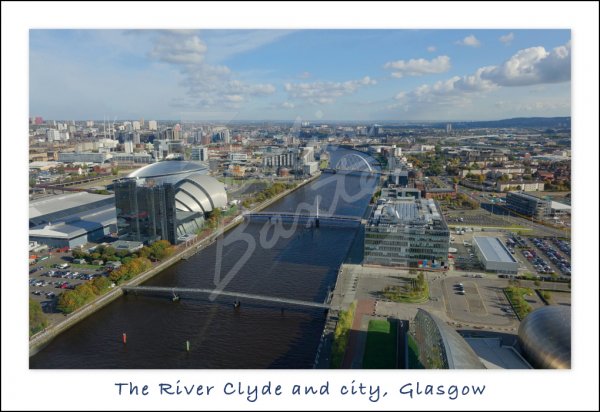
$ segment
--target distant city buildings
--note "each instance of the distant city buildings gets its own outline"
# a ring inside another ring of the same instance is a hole
[[[103,163],[107,161],[113,157],[110,153],[102,152],[97,153],[95,152],[59,152],[58,162],[69,163],[74,163],[78,162],[83,163]]]
[[[208,148],[204,146],[193,146],[191,149],[191,160],[194,161],[208,162],[209,158],[208,152]]]
[[[158,127],[157,121],[153,120],[150,120],[148,123],[148,129],[152,131],[156,131]]]
[[[48,129],[46,133],[48,143],[49,142],[59,141],[61,140],[59,131],[54,129]]]

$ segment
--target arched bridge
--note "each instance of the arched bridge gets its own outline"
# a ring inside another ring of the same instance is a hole
[[[343,156],[337,163],[334,168],[335,170],[340,171],[350,171],[367,172],[371,173],[375,171],[374,170],[369,162],[363,157],[355,153],[351,153]]]

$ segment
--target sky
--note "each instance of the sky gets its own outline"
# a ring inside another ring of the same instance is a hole
[[[364,29],[296,30],[29,30],[29,115],[58,120],[140,119],[177,120],[265,120],[432,121],[494,120],[515,117],[571,116],[571,30],[370,30]]]

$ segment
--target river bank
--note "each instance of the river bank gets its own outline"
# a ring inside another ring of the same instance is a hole
[[[81,321],[104,307],[124,294],[122,287],[129,286],[136,286],[150,279],[169,267],[183,259],[187,259],[194,255],[213,243],[217,237],[231,230],[243,221],[243,215],[239,215],[226,225],[214,231],[210,236],[181,248],[175,254],[159,264],[129,281],[110,290],[110,291],[72,313],[65,316],[63,320],[48,327],[43,331],[31,337],[29,341],[29,357],[33,356],[41,350],[57,336]],[[302,181],[298,185],[279,194],[254,207],[249,212],[257,212],[262,210],[279,200],[318,178],[320,173]]]

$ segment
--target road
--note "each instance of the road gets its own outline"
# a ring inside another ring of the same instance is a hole
[[[524,226],[536,232],[541,236],[556,237],[565,237],[570,238],[570,231],[568,227],[564,229],[558,229],[533,222],[531,220],[509,215],[504,215],[504,218],[508,221],[515,224],[515,225]],[[481,192],[461,186],[458,186],[458,192],[467,196],[474,201],[481,207],[481,200],[480,194],[489,192]],[[509,212],[510,212],[505,206],[497,204],[493,206]],[[447,183],[447,179],[443,181]]]

